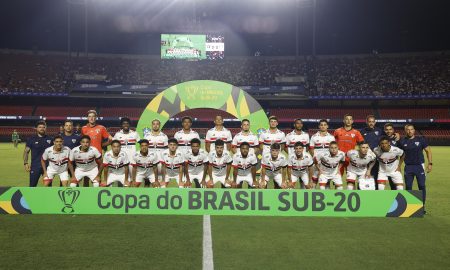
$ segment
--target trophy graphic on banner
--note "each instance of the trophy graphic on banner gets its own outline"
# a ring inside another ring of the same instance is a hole
[[[74,190],[70,188],[63,190],[59,190],[58,193],[61,200],[64,204],[65,206],[60,210],[64,213],[72,213],[74,212],[73,205],[76,201],[80,194],[80,191],[78,190]]]

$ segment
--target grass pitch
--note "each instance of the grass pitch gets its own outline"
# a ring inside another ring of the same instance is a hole
[[[450,184],[448,177],[450,173],[450,147],[432,147],[434,168],[427,180],[427,215],[423,218],[316,218],[294,217],[249,217],[211,216],[214,265],[216,269],[416,269],[450,269],[450,202],[449,198]],[[0,259],[0,269],[53,269],[57,268],[128,269],[202,269],[202,216],[98,216],[28,215],[18,216],[0,215]],[[23,143],[18,150],[10,144],[0,144],[0,186],[27,186],[28,177],[22,166]]]

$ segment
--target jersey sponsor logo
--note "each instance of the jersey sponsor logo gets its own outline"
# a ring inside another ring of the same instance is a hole
[[[419,146],[420,142],[415,142],[415,145],[418,146]]]

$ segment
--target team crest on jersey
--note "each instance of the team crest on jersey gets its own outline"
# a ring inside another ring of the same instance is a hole
[[[151,129],[147,127],[146,126],[143,130],[144,137],[148,135],[151,131]]]
[[[350,134],[353,139],[355,136],[355,134],[351,133],[353,134]]]
[[[72,139],[72,143],[75,143],[76,141],[76,139]]]
[[[419,146],[420,142],[415,142],[415,145],[418,146]]]
[[[47,143],[50,144],[51,142],[51,140],[47,140]]]
[[[378,136],[379,134],[379,132],[378,131],[373,132],[376,133],[374,134]]]

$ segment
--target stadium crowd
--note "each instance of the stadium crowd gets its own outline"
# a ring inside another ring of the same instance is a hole
[[[102,83],[130,85],[134,84],[171,85],[190,80],[217,80],[240,86],[269,86],[278,84],[276,78],[280,76],[301,76],[305,78],[304,84],[310,95],[333,95],[337,96],[348,95],[412,95],[449,93],[450,85],[450,56],[445,54],[439,55],[407,56],[384,56],[374,55],[362,57],[323,57],[315,59],[274,59],[258,57],[234,59],[230,58],[218,61],[194,61],[126,58],[112,57],[73,57],[69,60],[66,56],[48,55],[44,56],[20,54],[0,53],[0,91],[4,93],[11,92],[69,92],[76,82],[76,74],[101,75],[106,77]]]

